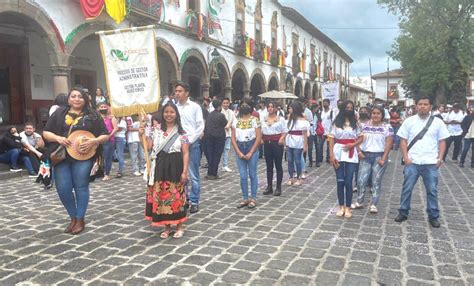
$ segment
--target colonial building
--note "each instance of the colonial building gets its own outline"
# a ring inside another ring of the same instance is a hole
[[[368,103],[372,103],[374,98],[373,94],[371,91],[357,85],[350,83],[349,86],[350,86],[350,90],[348,95],[347,98],[348,99],[352,100],[356,105],[361,106],[367,106]]]
[[[406,91],[402,86],[404,75],[402,69],[396,69],[384,72],[373,75],[372,77],[376,82],[375,98],[386,102],[387,101],[391,104],[399,105],[404,106],[409,106],[413,103],[413,99],[409,98]]]
[[[282,6],[275,0],[241,0],[233,1],[211,0],[207,1],[191,0],[126,0],[126,15],[124,20],[109,17],[109,7],[94,7],[96,14],[87,7],[88,3],[102,1],[72,0],[2,0],[0,4],[0,124],[19,123],[32,119],[40,124],[47,118],[47,111],[55,96],[75,85],[80,84],[92,92],[99,86],[105,89],[106,85],[98,37],[94,34],[99,31],[156,24],[156,40],[162,96],[167,95],[176,80],[188,81],[191,87],[191,96],[197,99],[208,96],[230,97],[233,101],[248,96],[257,99],[257,95],[269,90],[288,90],[301,97],[320,98],[320,83],[327,81],[340,81],[341,93],[347,95],[349,80],[349,66],[352,60],[341,48],[294,9]]]

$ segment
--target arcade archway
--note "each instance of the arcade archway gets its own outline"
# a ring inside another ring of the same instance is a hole
[[[307,99],[309,99],[311,95],[311,85],[309,81],[308,80],[305,84],[304,89],[304,97]]]
[[[189,84],[190,88],[190,95],[193,99],[198,101],[202,100],[203,96],[208,95],[203,92],[205,87],[208,87],[208,78],[207,65],[205,61],[204,57],[198,50],[194,49],[190,49],[185,52],[182,57],[181,62],[181,79]]]
[[[296,82],[295,86],[294,93],[297,97],[303,97],[303,91],[302,82],[299,78]]]

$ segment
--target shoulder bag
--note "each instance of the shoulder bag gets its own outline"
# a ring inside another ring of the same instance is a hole
[[[59,144],[59,146],[52,151],[50,155],[50,161],[52,166],[55,166],[62,162],[66,157],[66,149],[63,145]],[[68,137],[71,132],[73,124],[72,123],[69,129],[68,135]]]

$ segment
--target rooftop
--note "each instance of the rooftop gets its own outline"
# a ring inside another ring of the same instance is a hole
[[[402,69],[396,69],[388,71],[388,75],[387,76],[387,72],[384,72],[376,74],[372,76],[372,79],[376,79],[387,78],[387,77],[392,78],[398,78],[402,77],[402,79],[405,75]]]

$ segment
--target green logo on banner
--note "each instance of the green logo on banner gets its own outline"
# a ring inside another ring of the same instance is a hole
[[[123,61],[128,61],[129,57],[128,55],[125,57],[124,53],[121,51],[117,49],[113,49],[112,51],[111,49],[111,54],[113,58],[117,60],[117,59]]]

